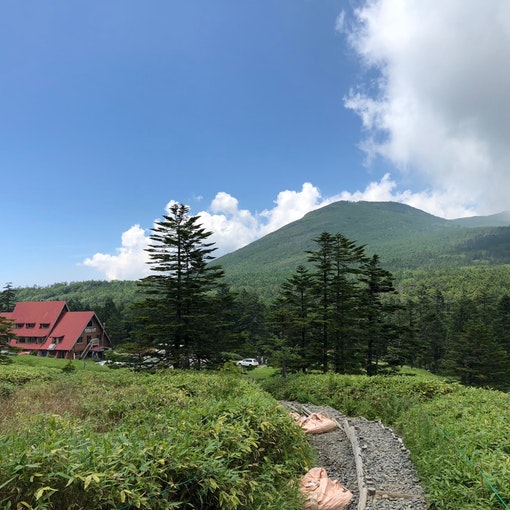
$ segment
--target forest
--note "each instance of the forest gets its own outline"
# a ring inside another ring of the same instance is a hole
[[[152,275],[137,282],[130,281],[58,283],[48,287],[15,288],[8,282],[0,294],[0,310],[9,312],[17,301],[46,300],[66,300],[71,310],[94,310],[114,343],[116,355],[138,355],[149,351],[162,353],[162,362],[183,368],[217,367],[230,360],[255,356],[267,359],[285,373],[333,372],[374,375],[388,373],[404,365],[425,369],[436,374],[445,375],[466,385],[507,390],[510,386],[510,296],[507,291],[510,284],[510,268],[506,265],[471,265],[433,269],[408,269],[401,267],[392,272],[385,268],[378,253],[369,254],[367,247],[338,232],[323,231],[311,238],[291,271],[283,271],[271,283],[274,289],[271,298],[257,290],[265,283],[256,280],[257,268],[251,274],[251,284],[233,284],[228,272],[213,256],[215,247],[197,217],[189,216],[187,206],[177,207],[154,228],[150,251]],[[480,237],[464,245],[480,247]],[[487,250],[495,239],[488,234]]]

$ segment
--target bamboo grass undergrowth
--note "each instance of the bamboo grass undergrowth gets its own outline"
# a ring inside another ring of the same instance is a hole
[[[62,510],[117,508],[165,509],[170,508],[278,509],[282,508],[297,509],[303,507],[296,485],[288,482],[299,478],[312,465],[312,453],[304,435],[272,397],[240,374],[168,371],[160,374],[141,374],[124,370],[88,370],[79,365],[72,373],[41,367],[22,367],[15,365],[0,368],[0,385],[8,384],[16,388],[2,398],[0,449],[0,507],[5,509]]]

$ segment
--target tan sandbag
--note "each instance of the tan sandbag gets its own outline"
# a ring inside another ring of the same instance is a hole
[[[317,467],[312,469],[300,480],[300,489],[306,498],[304,505],[304,510],[342,510],[349,504],[353,497],[353,494],[337,480],[331,480],[328,476],[324,468]]]
[[[301,415],[298,413],[294,411],[293,410],[290,414],[290,415],[297,423],[301,419]]]
[[[327,432],[337,428],[337,423],[333,420],[321,414],[317,413],[313,413],[308,416],[300,418],[297,422],[301,427],[305,433],[314,434],[319,434]]]

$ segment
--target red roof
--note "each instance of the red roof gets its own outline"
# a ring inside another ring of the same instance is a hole
[[[1,314],[14,321],[15,325],[22,325],[22,327],[16,328],[12,331],[18,336],[46,337],[52,329],[62,313],[69,310],[65,301],[41,301],[39,302],[20,302],[16,304],[13,312]]]
[[[54,329],[46,341],[41,347],[41,349],[49,349],[49,346],[53,343],[55,338],[62,338],[56,346],[55,350],[62,350],[67,351],[71,350],[78,338],[82,334],[90,320],[95,316],[94,312],[90,311],[83,311],[79,312],[66,312]]]

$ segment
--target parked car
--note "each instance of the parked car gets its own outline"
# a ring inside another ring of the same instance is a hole
[[[254,358],[246,358],[239,361],[238,360],[238,365],[242,366],[243,367],[255,367],[259,366],[259,362]]]

